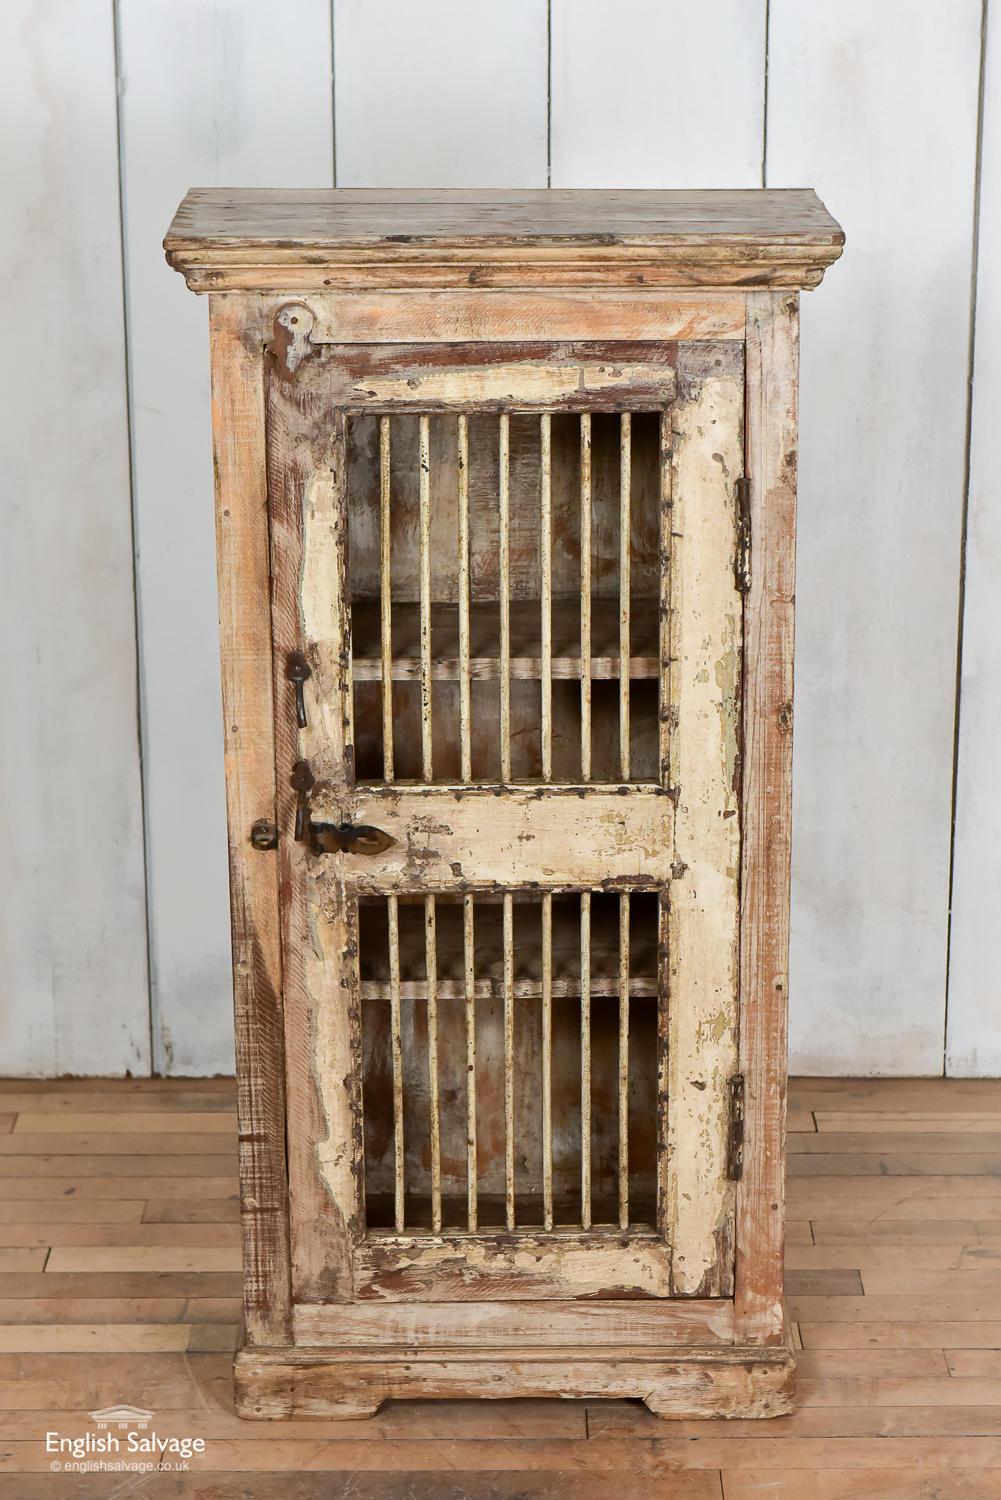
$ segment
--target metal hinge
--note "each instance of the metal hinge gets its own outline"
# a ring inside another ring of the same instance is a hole
[[[727,1151],[727,1179],[735,1181],[740,1180],[742,1176],[744,1136],[745,1100],[745,1080],[743,1075],[736,1075],[728,1081],[729,1107],[729,1117]]]
[[[734,565],[735,584],[739,592],[746,593],[750,591],[751,577],[751,511],[750,478],[740,476],[735,482],[736,516],[736,531]]]

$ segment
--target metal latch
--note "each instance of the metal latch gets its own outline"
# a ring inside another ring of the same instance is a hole
[[[743,1075],[736,1075],[728,1081],[729,1115],[726,1176],[729,1180],[738,1181],[742,1178],[744,1137],[745,1101],[745,1080]]]
[[[286,665],[286,678],[294,686],[297,724],[299,728],[306,728],[307,722],[304,699],[303,685],[312,675],[311,669],[304,654],[297,650],[288,655]]]
[[[293,767],[290,778],[291,787],[297,793],[294,829],[294,841],[305,844],[313,855],[329,853],[348,853],[371,856],[380,853],[396,844],[397,840],[386,832],[373,826],[346,822],[335,824],[312,820],[310,806],[310,795],[317,783],[308,760],[298,760]]]

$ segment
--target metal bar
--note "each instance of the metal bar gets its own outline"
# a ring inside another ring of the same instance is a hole
[[[630,894],[622,891],[619,896],[619,1028],[618,1051],[618,1200],[620,1229],[626,1230],[629,1225],[629,1163],[628,1140],[629,1050],[630,910]]]
[[[660,414],[660,600],[658,724],[659,728],[659,772],[661,784],[670,787],[670,726],[671,584],[669,564],[671,553],[672,498],[671,485],[672,445],[672,425],[670,409]]]
[[[547,892],[542,895],[541,915],[542,923],[542,946],[541,951],[542,973],[542,1090],[543,1202],[544,1230],[551,1231],[554,1225],[553,1196],[553,1131],[552,1108],[552,894]]]
[[[478,1175],[476,1119],[476,1044],[475,1009],[474,896],[467,894],[463,898],[466,1048],[467,1098],[467,1226],[470,1231],[477,1230],[477,1189]]]
[[[429,417],[422,414],[419,418],[419,537],[420,559],[420,651],[422,775],[425,782],[431,782],[433,774],[432,731],[431,609],[431,547],[430,450]]]
[[[427,992],[427,1034],[430,1122],[430,1157],[432,1230],[438,1234],[442,1226],[440,1128],[440,1112],[438,1056],[437,959],[435,896],[428,894],[425,898],[425,949]]]
[[[620,415],[620,553],[619,586],[620,627],[619,632],[620,724],[619,729],[620,751],[620,777],[626,782],[630,775],[630,599],[631,577],[631,415],[625,412]]]
[[[540,664],[541,692],[541,761],[543,781],[548,782],[552,779],[552,492],[551,469],[551,415],[544,412],[540,418],[540,561],[541,583],[541,660]]]
[[[457,441],[458,501],[459,710],[460,730],[460,774],[463,782],[471,781],[471,690],[470,659],[470,556],[468,462],[468,417],[459,414]]]
[[[503,897],[503,995],[504,1017],[504,1105],[505,1127],[505,1217],[508,1230],[515,1229],[515,1148],[514,1089],[514,1011],[513,898],[511,894],[505,893]]]
[[[580,417],[580,528],[581,584],[581,780],[587,782],[591,777],[591,519],[592,504],[591,483],[591,418],[588,412]]]
[[[658,900],[658,950],[657,1037],[657,1077],[656,1224],[658,1233],[664,1238],[668,1238],[670,1227],[670,1205],[668,1192],[669,1138],[669,1080],[670,1076],[669,1041],[670,998],[669,983],[669,892],[662,888]]]
[[[401,1000],[400,995],[400,956],[398,910],[398,897],[390,894],[387,898],[390,992],[390,1024],[393,1098],[395,1194],[394,1220],[397,1233],[403,1233],[405,1217],[405,1162]]]
[[[591,892],[583,891],[580,897],[580,945],[581,967],[580,1002],[581,1014],[581,1164],[582,1228],[591,1228]]]
[[[511,779],[510,610],[509,464],[510,450],[509,417],[505,412],[499,416],[499,467],[498,484],[499,506],[499,623],[500,645],[500,763],[501,781],[506,782]]]
[[[671,757],[671,647],[672,625],[671,609],[672,505],[673,425],[671,409],[661,412],[659,440],[660,460],[660,602],[658,718],[659,734],[658,754],[660,783],[669,788],[672,784]],[[670,1025],[670,898],[668,889],[661,889],[658,896],[657,967],[657,1022],[656,1226],[659,1234],[666,1240],[670,1234],[671,1210],[669,1197],[670,1057],[669,1047]]]
[[[392,637],[391,553],[391,515],[390,510],[391,488],[391,417],[382,415],[379,426],[380,477],[380,601],[383,745],[384,778],[387,783],[394,780]]]

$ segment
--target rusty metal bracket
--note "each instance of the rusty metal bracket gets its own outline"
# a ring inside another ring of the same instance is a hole
[[[726,1175],[729,1180],[738,1181],[742,1178],[744,1138],[745,1104],[745,1080],[743,1075],[736,1075],[728,1081],[729,1111]]]
[[[739,477],[735,484],[736,516],[736,534],[734,564],[735,585],[738,591],[744,594],[749,592],[751,585],[751,484],[749,477]]]
[[[300,366],[316,350],[310,337],[316,320],[313,312],[303,303],[291,302],[282,305],[276,312],[273,322],[273,334],[266,351],[280,374],[285,380],[291,380]]]
[[[305,728],[307,724],[304,696],[304,683],[313,675],[310,666],[303,652],[297,650],[290,653],[287,658],[285,675],[288,681],[294,686],[297,724],[299,728]]]

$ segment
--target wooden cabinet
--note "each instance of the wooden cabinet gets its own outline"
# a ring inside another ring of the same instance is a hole
[[[636,1396],[662,1415],[766,1415],[789,1410],[793,1369],[782,1317],[783,1140],[792,695],[798,296],[840,252],[843,235],[812,193],[204,191],[188,194],[165,241],[169,259],[209,301],[237,1031],[247,1339],[235,1366],[244,1416],[359,1415],[396,1396]]]

